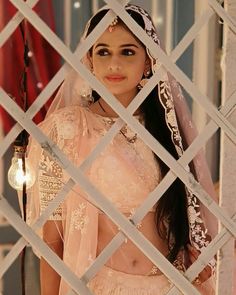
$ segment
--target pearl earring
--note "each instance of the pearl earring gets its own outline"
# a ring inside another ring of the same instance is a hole
[[[144,76],[147,77],[150,75],[151,71],[150,70],[146,70],[144,73]]]
[[[148,78],[151,73],[150,69],[149,69],[145,71],[144,72],[144,77],[139,83],[137,87],[139,91],[140,90],[141,90],[147,83],[149,79]]]

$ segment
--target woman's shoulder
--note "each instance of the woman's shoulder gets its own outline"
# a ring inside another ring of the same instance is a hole
[[[74,106],[67,106],[59,109],[50,114],[47,118],[47,119],[54,120],[60,119],[61,120],[71,120],[69,121],[75,120],[79,120],[81,117],[82,116],[88,112],[88,108],[77,105],[72,105]]]
[[[104,130],[107,130],[107,126],[101,116],[95,113],[87,107],[77,105],[75,106],[69,106],[61,108],[53,112],[49,115],[46,118],[40,125],[41,130],[50,135],[54,138],[61,139],[69,139],[73,140],[81,135],[85,136],[86,134],[91,136],[92,135],[96,136],[96,134],[104,134]]]
[[[50,114],[46,116],[46,117],[43,121],[38,124],[39,127],[43,129],[47,127],[48,126],[56,126],[58,123],[60,127],[61,125],[65,123],[75,123],[77,124],[87,118],[89,112],[90,112],[87,107],[84,107],[75,105],[73,106],[67,106],[54,111]]]

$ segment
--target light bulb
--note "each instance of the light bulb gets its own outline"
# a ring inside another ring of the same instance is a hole
[[[35,173],[30,164],[27,158],[25,159],[26,165],[26,173],[24,173],[23,168],[23,162],[22,158],[17,156],[17,153],[15,153],[13,158],[12,159],[12,163],[9,169],[8,174],[8,179],[9,183],[14,189],[23,191],[23,184],[26,183],[26,189],[32,187],[35,181]]]
[[[74,2],[74,8],[76,9],[80,8],[81,5],[79,1],[75,1],[77,2]]]

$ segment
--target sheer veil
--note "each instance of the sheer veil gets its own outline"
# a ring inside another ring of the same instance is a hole
[[[166,123],[172,135],[172,140],[177,152],[180,157],[197,136],[197,131],[191,119],[191,115],[180,87],[177,81],[169,72],[165,72],[161,80],[158,84],[158,91],[156,97],[164,108]],[[201,251],[206,247],[217,232],[217,223],[216,219],[213,215],[194,195],[191,191],[187,189],[188,206],[187,210],[188,214],[190,232],[189,236],[191,244],[197,249]],[[87,82],[83,80],[75,70],[70,70],[68,73],[64,82],[60,88],[51,106],[47,115],[48,116],[56,110],[66,106],[77,105],[87,106],[91,101],[91,96],[92,90]],[[196,180],[212,198],[216,202],[216,198],[214,188],[204,155],[203,149],[201,149],[194,158],[188,168]],[[141,8],[135,5],[127,5],[125,10],[135,11],[142,16],[145,26],[145,32],[153,39],[157,46],[161,46],[156,30],[148,13]],[[152,75],[160,68],[160,64],[152,55],[150,51],[146,49],[151,62]],[[83,40],[87,34],[87,29],[91,21],[89,21],[82,39]],[[213,269],[215,264],[214,258],[209,264]],[[82,63],[89,67],[85,56]]]

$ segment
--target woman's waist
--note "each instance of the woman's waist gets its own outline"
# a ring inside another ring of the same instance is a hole
[[[105,265],[113,270],[123,272],[128,274],[137,275],[148,276],[161,275],[162,273],[158,268],[158,267],[151,262],[147,257],[143,257],[139,255],[133,259],[132,260],[129,256],[125,262],[124,257],[123,255],[114,255],[114,257],[113,258],[108,260]]]
[[[128,273],[146,275],[152,275],[152,273],[157,274],[159,271],[140,249],[128,238],[126,238],[123,243],[112,256],[108,261],[106,265],[120,271],[123,271]],[[157,232],[153,213],[148,213],[144,218],[141,223],[139,223],[138,229],[153,245],[157,249],[165,256],[168,254],[168,247],[165,240],[160,237]],[[99,231],[98,238],[97,255],[101,253],[106,246],[119,231],[119,227],[114,224],[108,217],[103,215],[99,217]]]
[[[115,270],[132,274],[150,276],[155,275],[159,275],[162,273],[155,264],[143,253],[141,249],[140,249],[129,240],[123,244],[118,250],[114,252],[110,259],[107,261],[105,265]],[[157,250],[159,250],[165,257],[168,253],[168,248],[164,245],[156,245]],[[97,255],[99,255],[105,247],[102,242],[98,242]]]
[[[152,237],[159,237],[158,233],[157,235],[157,230],[155,220],[155,208],[152,208],[136,225],[136,228],[145,235],[148,239],[152,239]],[[100,215],[99,213],[98,226],[99,236],[104,235],[112,238],[114,236],[122,229],[112,221],[105,213],[101,211]],[[121,212],[124,217],[127,218],[127,221],[132,220],[132,218],[135,214],[137,208],[133,208],[123,207],[127,209]]]

